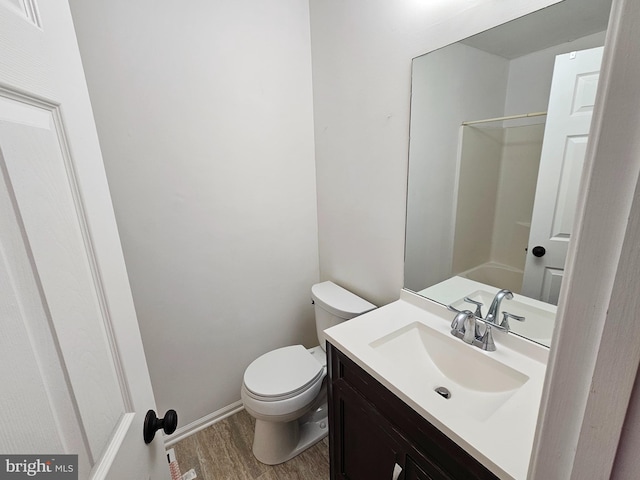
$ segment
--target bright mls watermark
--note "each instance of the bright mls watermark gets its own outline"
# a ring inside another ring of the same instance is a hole
[[[55,480],[78,480],[78,455],[4,455],[0,454],[0,480],[15,480],[32,479]]]

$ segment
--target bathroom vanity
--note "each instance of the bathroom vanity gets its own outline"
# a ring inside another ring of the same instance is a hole
[[[331,479],[369,480],[398,479],[525,479],[530,458],[548,350],[541,346],[515,336],[501,334],[495,336],[497,348],[496,352],[486,352],[464,343],[450,334],[452,314],[443,307],[404,290],[400,300],[327,330],[328,379],[331,465]]]
[[[387,389],[335,347],[328,343],[330,433],[331,455],[331,479],[385,479],[402,478],[406,480],[419,479],[423,480],[468,479],[496,479],[497,477]],[[404,472],[404,477],[399,477],[399,472]]]

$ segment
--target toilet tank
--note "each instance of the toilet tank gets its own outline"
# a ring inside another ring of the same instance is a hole
[[[321,283],[313,285],[311,291],[313,300],[315,307],[315,317],[317,333],[320,346],[324,351],[326,348],[324,330],[345,321],[372,310],[376,308],[376,306],[347,290],[330,281],[326,281]]]

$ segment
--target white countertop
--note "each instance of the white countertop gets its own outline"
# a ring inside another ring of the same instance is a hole
[[[485,352],[469,345],[464,345],[522,372],[529,378],[505,403],[486,418],[477,418],[463,411],[458,411],[435,395],[427,382],[419,382],[404,368],[396,368],[370,344],[417,321],[450,336],[452,314],[445,307],[403,289],[400,300],[326,330],[326,335],[330,342],[402,400],[500,478],[522,480],[526,479],[531,454],[548,354],[547,348],[516,336],[495,332],[494,337],[497,348],[496,352]]]

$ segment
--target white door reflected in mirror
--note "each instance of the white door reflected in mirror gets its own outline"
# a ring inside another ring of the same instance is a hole
[[[603,47],[557,55],[555,63],[535,197],[522,289],[523,295],[556,305],[558,300],[569,242],[572,232],[579,189],[602,59]]]

